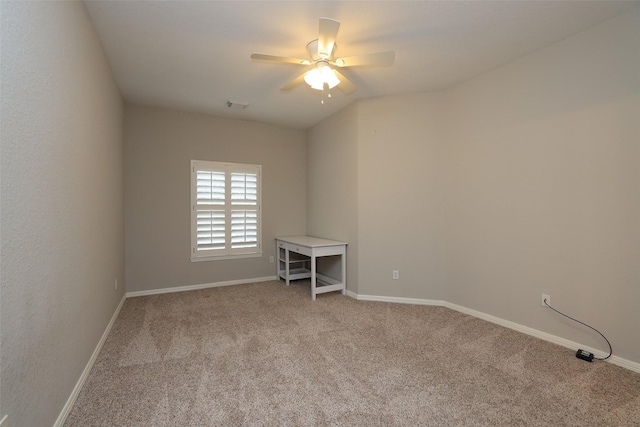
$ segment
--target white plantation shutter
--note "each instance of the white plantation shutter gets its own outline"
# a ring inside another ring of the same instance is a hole
[[[257,242],[257,212],[254,210],[232,210],[231,219],[231,247],[235,249],[256,247]]]
[[[257,165],[247,165],[200,161],[191,161],[192,181],[192,248],[191,259],[195,261],[261,255],[260,222],[260,197],[261,167]]]
[[[225,250],[226,232],[225,210],[203,209],[208,205],[225,205],[225,171],[200,170],[196,170],[196,193],[197,197],[196,222],[197,229],[196,236],[197,241],[196,246],[197,251],[207,251],[211,254]]]
[[[197,251],[206,251],[223,250],[226,248],[225,243],[226,238],[225,225],[225,210],[203,210],[197,209]]]
[[[198,204],[225,205],[225,173],[222,171],[197,171],[197,200]]]
[[[257,201],[257,174],[253,173],[231,173],[231,197],[233,205],[245,204],[250,205],[256,205]]]
[[[258,217],[257,213],[258,177],[257,173],[252,173],[247,171],[243,172],[238,171],[231,173],[231,203],[232,207],[231,216],[231,249],[239,249],[253,248],[257,245],[258,239]],[[240,211],[239,207],[245,207]]]

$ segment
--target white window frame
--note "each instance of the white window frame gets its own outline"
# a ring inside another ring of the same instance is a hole
[[[211,261],[229,259],[258,257],[262,256],[261,221],[261,165],[241,164],[222,162],[191,160],[191,253],[190,258],[192,262]],[[220,246],[222,243],[224,247],[213,247],[205,248],[205,244],[198,242],[198,213],[206,215],[206,211],[212,212],[217,211],[221,218],[224,217],[224,242],[209,246]],[[257,232],[255,244],[252,239],[248,247],[243,243],[232,244],[232,216],[242,212],[255,212],[257,219],[256,224]],[[207,202],[198,201],[198,171],[224,173],[224,191],[223,198],[212,198]],[[255,202],[252,197],[239,201],[232,201],[232,174],[238,175],[247,174],[257,176],[257,191]]]

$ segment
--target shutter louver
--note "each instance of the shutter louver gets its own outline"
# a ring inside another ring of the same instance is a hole
[[[209,171],[197,171],[197,204],[220,205],[225,205],[225,172]]]
[[[254,210],[233,210],[231,214],[231,246],[233,249],[244,248],[250,248],[257,247],[257,212]]]
[[[225,250],[225,236],[226,232],[225,215],[225,210],[197,210],[197,251],[218,250]]]
[[[241,204],[252,205],[256,205],[257,201],[257,175],[250,173],[231,173],[231,199],[233,205]]]

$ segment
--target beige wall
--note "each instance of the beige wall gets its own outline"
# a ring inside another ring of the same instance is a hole
[[[414,94],[361,101],[358,107],[358,205],[359,255],[359,293],[365,295],[388,296],[441,300],[444,274],[443,246],[444,216],[441,159],[442,140],[440,128],[439,94]],[[399,271],[399,280],[392,280],[392,270]]]
[[[640,345],[636,334],[640,319],[640,119],[640,8],[439,94],[415,94],[364,100],[311,129],[309,144],[324,160],[342,156],[346,146],[357,145],[357,185],[345,187],[340,180],[325,179],[322,191],[308,191],[309,229],[325,232],[345,227],[347,215],[315,215],[311,212],[322,203],[356,197],[358,254],[356,284],[350,284],[359,294],[443,300],[599,349],[607,349],[598,335],[572,323],[540,306],[540,294],[547,293],[556,306],[600,328],[612,341],[616,356],[640,363]],[[309,152],[309,182],[313,182],[321,166]],[[390,279],[393,269],[400,270],[400,281]],[[353,133],[353,110],[357,116],[357,132]],[[331,127],[331,121],[340,120],[340,126]]]
[[[308,130],[307,176],[308,180],[307,205],[307,234],[349,242],[348,251],[348,290],[363,295],[388,296],[429,299],[441,299],[444,268],[442,237],[444,226],[443,197],[439,159],[442,145],[438,123],[440,95],[416,94],[360,101],[334,115]],[[392,270],[399,270],[400,280],[392,280]]]
[[[598,335],[539,306],[541,293],[551,294],[553,305],[595,326],[611,339],[616,355],[640,363],[640,168],[640,8],[448,91],[446,97],[448,160],[447,169],[447,272],[445,300],[597,348],[608,348]]]
[[[307,136],[307,157],[306,161],[307,177],[307,223],[306,234],[319,237],[347,242],[347,289],[352,292],[358,292],[358,264],[359,242],[357,225],[358,205],[357,122],[357,108],[355,104],[342,110],[308,131]],[[323,272],[333,277],[340,277],[338,261],[328,265],[322,265],[323,259],[319,259],[318,268],[324,268]]]
[[[275,256],[275,236],[304,234],[306,193],[305,157],[306,153],[304,132],[266,124],[221,118],[208,115],[126,105],[124,131],[125,157],[126,278],[128,292],[150,290],[275,276],[276,264],[269,263],[269,256]],[[263,257],[191,263],[190,258],[190,160],[221,161],[262,165],[262,194],[263,202],[262,221]]]
[[[1,263],[1,417],[7,414],[10,426],[52,426],[57,419],[123,296],[124,288],[124,234],[122,160],[122,102],[109,66],[82,2],[3,2],[1,6],[2,18],[1,79],[2,83],[1,112]],[[116,278],[120,281],[119,290],[113,289]]]

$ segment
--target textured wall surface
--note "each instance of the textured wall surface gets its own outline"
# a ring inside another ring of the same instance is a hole
[[[223,118],[207,115],[131,105],[125,107],[124,139],[125,143],[126,252],[126,269],[127,291],[140,291],[276,276],[276,264],[268,261],[275,254],[275,236],[304,234],[306,189],[304,132],[277,126]],[[262,165],[262,231],[263,257],[199,262],[190,262],[190,160],[203,160]]]
[[[447,270],[445,294],[448,301],[600,349],[608,350],[605,342],[595,333],[540,307],[541,293],[550,294],[554,306],[598,328],[610,338],[617,356],[640,363],[640,342],[637,335],[640,322],[640,48],[640,8],[636,9],[446,92],[448,140],[447,173]]]
[[[358,294],[443,300],[604,351],[608,347],[596,333],[576,325],[540,306],[541,293],[551,294],[553,304],[600,328],[612,339],[616,356],[640,363],[637,327],[640,323],[640,167],[640,48],[640,8],[632,11],[439,94],[411,94],[364,100],[351,108],[357,111],[357,133],[346,122],[330,128],[328,119],[311,129],[309,144],[326,158],[341,157],[347,144],[357,144],[357,191],[338,180],[326,180],[308,195],[310,226],[320,230],[344,227],[344,219],[336,215],[316,215],[314,207],[326,200],[342,200],[357,196],[358,280]],[[400,270],[400,280],[391,280],[392,269]],[[309,183],[316,181],[315,172],[309,172]],[[346,117],[345,109],[335,116]],[[315,167],[310,154],[309,168]]]
[[[359,259],[360,279],[359,292],[366,295],[396,296],[441,301],[444,269],[443,248],[444,218],[442,175],[442,148],[446,143],[442,136],[440,94],[410,94],[362,101],[358,110],[358,150],[359,162],[358,183],[360,255]],[[399,279],[393,280],[393,270],[399,271]]]
[[[307,235],[347,242],[347,287],[349,291],[358,293],[358,252],[358,196],[357,119],[357,104],[346,108],[315,126],[307,132],[307,157],[306,161],[307,175]],[[340,277],[340,263],[320,258],[318,262],[318,268],[331,277]]]
[[[102,49],[82,2],[8,2],[2,1],[1,62],[1,201],[1,343],[1,407],[11,426],[50,426],[55,423],[124,293],[124,220],[122,166],[122,101]],[[114,284],[116,278],[121,283],[116,291]]]

